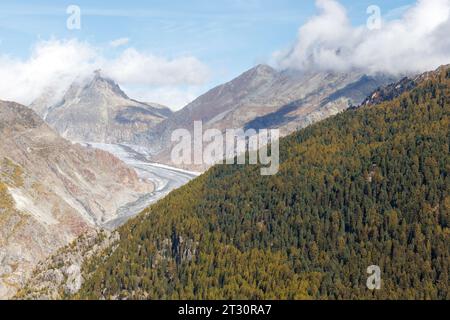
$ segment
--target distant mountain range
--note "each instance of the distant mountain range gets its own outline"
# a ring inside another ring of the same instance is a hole
[[[358,105],[375,89],[394,80],[394,78],[382,75],[374,76],[369,76],[359,73],[338,73],[330,72],[308,73],[292,70],[278,71],[266,65],[259,65],[229,82],[212,89],[146,132],[138,133],[132,143],[146,146],[152,150],[154,160],[173,165],[170,160],[171,142],[171,133],[176,129],[183,128],[192,131],[194,121],[202,121],[204,130],[212,128],[222,130],[239,128],[248,129],[279,128],[282,135],[286,135],[315,122],[336,114],[354,105]],[[187,168],[206,169],[194,167]]]
[[[30,105],[46,122],[60,133],[64,138],[74,141],[86,141],[102,143],[117,143],[131,141],[134,135],[145,131],[164,120],[172,114],[169,108],[158,104],[138,102],[129,98],[114,81],[102,76],[100,71],[96,71],[92,78],[76,81],[68,89],[61,100],[54,104],[48,104],[48,94],[43,95]]]
[[[91,79],[76,82],[70,87],[58,103],[49,105],[48,95],[43,95],[30,106],[43,117],[47,123],[55,129],[64,137],[73,141],[84,141],[106,143],[123,143],[147,148],[153,161],[176,166],[171,162],[170,153],[172,148],[171,135],[174,130],[182,128],[192,131],[194,121],[203,121],[204,130],[211,128],[222,130],[242,128],[246,129],[279,128],[284,135],[340,112],[352,106],[360,104],[373,90],[396,79],[383,75],[369,76],[358,72],[346,73],[324,72],[308,73],[292,70],[278,71],[266,65],[258,65],[236,78],[205,93],[179,111],[172,113],[168,108],[154,104],[138,102],[129,98],[113,80],[103,77],[98,70]],[[208,166],[185,166],[186,169],[205,170]]]
[[[134,171],[110,154],[99,150],[85,148],[63,139],[53,130],[32,110],[16,103],[0,101],[0,192],[0,298],[11,296],[29,274],[38,262],[87,231],[97,229],[108,221],[117,217],[119,209],[138,200],[142,196],[153,191],[154,187],[151,183],[140,180]]]

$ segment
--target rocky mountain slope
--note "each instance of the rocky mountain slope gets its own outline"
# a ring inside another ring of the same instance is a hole
[[[54,104],[50,104],[51,93],[47,93],[32,103],[30,107],[38,113],[48,124],[59,132],[63,137],[73,141],[84,141],[104,143],[125,143],[130,141],[133,135],[147,130],[170,116],[172,112],[166,107],[156,104],[139,102],[129,98],[114,81],[102,76],[100,70],[90,79],[74,82],[65,93],[61,101]]]
[[[109,153],[94,149],[88,149],[63,139],[53,130],[32,110],[11,102],[0,102],[0,134],[2,138],[0,144],[0,298],[9,297],[20,287],[36,263],[85,232],[96,228],[117,217],[118,212],[125,206],[136,201],[141,197],[153,191],[153,185],[138,178],[135,172]]]
[[[96,257],[101,257],[105,260],[109,255],[113,246],[114,248],[120,239],[120,234],[117,232],[112,232],[105,230],[96,230],[86,232],[69,245],[58,250],[55,254],[40,262],[34,270],[26,285],[19,290],[14,299],[36,299],[55,300],[65,298],[77,293],[81,288],[81,286],[87,276],[82,274],[81,270],[84,263]]]
[[[227,83],[214,88],[148,131],[135,136],[135,144],[144,145],[151,149],[156,161],[170,164],[171,134],[175,129],[184,128],[192,132],[194,121],[202,121],[204,130],[212,128],[221,130],[239,128],[251,129],[274,128],[280,128],[282,135],[286,135],[310,124],[340,112],[353,105],[359,105],[373,90],[393,80],[384,76],[369,76],[359,73],[303,73],[299,71],[290,70],[278,71],[266,65],[259,65]]]
[[[448,72],[450,65],[445,65],[440,67],[436,70],[423,73],[415,76],[409,77],[405,77],[396,82],[390,84],[379,88],[376,90],[362,102],[360,106],[372,105],[396,98],[405,92],[409,91],[413,89],[425,81],[435,79],[443,72]]]

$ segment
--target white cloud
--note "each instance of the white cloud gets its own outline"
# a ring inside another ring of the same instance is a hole
[[[343,71],[358,69],[373,73],[380,72],[387,72],[396,74],[418,72],[432,69],[442,64],[450,63],[450,0],[419,0],[416,4],[405,10],[401,18],[390,21],[383,21],[382,28],[377,30],[369,30],[366,26],[352,27],[344,7],[335,0],[317,0],[316,4],[321,13],[312,18],[300,28],[297,41],[289,51],[275,53],[275,58],[279,66],[283,68],[313,69]]]
[[[0,53],[0,99],[15,101],[27,105],[51,88],[55,95],[55,100],[61,96],[63,92],[74,80],[92,75],[94,70],[102,69],[104,73],[123,86],[137,92],[134,88],[139,88],[140,92],[144,92],[148,88],[148,97],[163,97],[162,90],[167,92],[165,101],[150,101],[176,106],[183,101],[189,101],[192,97],[192,88],[204,84],[209,75],[208,68],[195,57],[181,57],[169,59],[151,54],[140,52],[132,48],[125,49],[116,58],[110,58],[105,56],[102,49],[74,39],[65,41],[58,40],[40,41],[33,48],[30,56],[25,59],[18,59]],[[174,95],[172,103],[169,95],[171,91]]]
[[[186,105],[191,102],[204,92],[204,88],[200,87],[190,86],[186,88],[182,88],[162,86],[162,87],[153,88],[149,90],[148,88],[125,87],[124,89],[127,94],[132,97],[140,101],[145,102],[156,102],[166,106],[175,111],[179,110]]]
[[[170,85],[185,84],[198,85],[203,84],[209,75],[208,68],[196,58],[191,56],[178,58],[170,60],[164,57],[155,56],[155,55],[142,53],[133,48],[127,49],[116,59],[107,64],[103,69],[105,73],[120,83],[136,85]]]
[[[50,40],[41,42],[35,45],[29,58],[24,60],[18,59],[4,55],[0,55],[0,77],[1,81],[0,90],[0,99],[5,100],[10,100],[25,104],[29,104],[46,90],[52,88],[58,92],[69,85],[78,77],[82,77],[92,72],[97,66],[101,64],[101,60],[96,49],[84,43],[79,42],[75,40],[63,41]]]
[[[130,40],[128,39],[130,38],[118,38],[120,39],[116,39],[110,42],[109,45],[114,48],[120,47],[128,44]]]

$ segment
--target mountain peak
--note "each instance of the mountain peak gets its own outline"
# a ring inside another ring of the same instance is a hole
[[[102,90],[109,90],[123,98],[128,99],[130,98],[126,95],[126,94],[114,80],[110,78],[103,75],[101,69],[99,69],[94,71],[94,76],[89,86],[90,88],[94,88]]]
[[[101,77],[101,74],[102,70],[100,69],[98,69],[94,71],[95,78],[96,77]]]
[[[251,71],[258,74],[274,74],[278,72],[273,68],[271,66],[264,64],[258,64],[257,66],[249,70]]]
[[[271,81],[275,79],[279,74],[279,72],[273,68],[267,65],[263,64],[259,64],[245,72],[235,79],[230,82],[235,84],[239,86],[254,83],[258,83],[261,81]]]
[[[87,78],[81,79],[73,83],[65,93],[59,102],[53,105],[40,107],[36,104],[32,106],[40,111],[46,121],[65,138],[75,141],[85,141],[105,143],[130,143],[134,133],[144,131],[164,120],[171,115],[171,111],[165,108],[155,107],[150,104],[137,101],[129,98],[126,94],[114,80],[104,75],[101,70],[96,70]]]

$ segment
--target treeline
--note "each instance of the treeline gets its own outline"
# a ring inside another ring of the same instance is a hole
[[[348,111],[302,130],[282,140],[280,172],[274,176],[261,176],[258,166],[216,166],[197,179],[166,197],[120,229],[121,241],[108,258],[95,257],[86,264],[83,271],[87,279],[76,298],[207,299],[449,299],[450,240],[449,236],[450,202],[448,173],[450,168],[449,103],[450,70],[443,71],[392,101]],[[366,268],[375,264],[381,267],[382,290],[369,291],[366,286]]]

